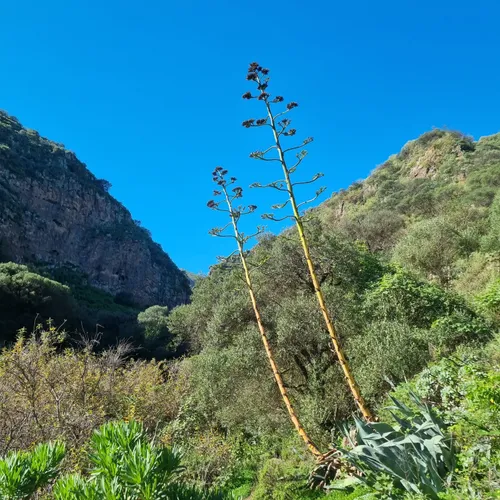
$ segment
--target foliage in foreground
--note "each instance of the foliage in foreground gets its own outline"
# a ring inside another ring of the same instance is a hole
[[[445,434],[443,425],[430,409],[425,405],[412,393],[411,397],[416,407],[416,411],[394,398],[393,417],[397,423],[393,425],[381,422],[367,423],[355,418],[356,433],[354,440],[350,436],[349,428],[345,429],[345,435],[352,449],[344,450],[341,455],[364,474],[359,479],[375,489],[379,488],[381,475],[389,478],[394,488],[435,498],[449,486],[455,463],[455,453],[451,436]]]
[[[59,334],[49,331],[21,341],[11,350],[5,350],[0,359],[2,368],[1,375],[6,384],[3,394],[4,401],[19,404],[27,421],[13,420],[7,429],[15,439],[9,446],[30,448],[30,435],[42,440],[42,431],[50,439],[62,439],[67,442],[68,454],[64,463],[82,471],[82,475],[68,476],[57,487],[63,496],[65,487],[77,492],[82,488],[90,488],[86,473],[98,466],[92,460],[105,460],[105,454],[93,453],[89,459],[85,442],[91,431],[111,414],[134,413],[146,421],[149,427],[157,427],[163,442],[179,442],[185,450],[185,470],[176,469],[182,480],[197,487],[218,484],[228,491],[233,490],[236,498],[245,498],[252,494],[255,499],[310,499],[322,498],[343,499],[360,497],[370,491],[371,498],[397,498],[406,495],[401,482],[387,473],[367,475],[367,485],[349,492],[333,491],[326,496],[320,491],[309,491],[306,485],[308,472],[313,466],[298,441],[289,438],[281,427],[273,434],[263,432],[252,435],[235,432],[226,434],[213,427],[209,433],[205,427],[200,427],[197,412],[190,413],[187,405],[179,415],[171,406],[175,397],[188,398],[185,404],[189,403],[190,380],[185,378],[185,367],[163,386],[161,376],[154,364],[121,361],[114,371],[113,398],[109,399],[109,353],[101,355],[73,350],[59,351],[50,339]],[[426,402],[444,423],[453,437],[457,452],[457,464],[449,486],[443,494],[448,499],[488,499],[500,485],[500,459],[499,442],[500,414],[499,343],[497,338],[485,348],[464,347],[424,369],[410,384],[410,389]],[[15,453],[8,454],[10,462],[20,464],[19,478],[6,483],[23,488],[42,483],[30,463],[37,464],[24,452],[19,452],[19,459]],[[91,401],[104,403],[108,409],[106,413],[93,415],[92,405],[85,411],[81,438],[76,440],[71,432],[75,425],[79,399],[85,394]],[[120,465],[115,459],[111,467],[121,467],[118,476],[132,470],[141,446]],[[23,372],[32,374],[30,382],[16,398],[16,386],[9,385],[11,380],[20,379]],[[404,384],[395,390],[394,396],[412,408],[412,400],[407,397],[408,387]],[[77,374],[81,374],[70,387],[76,390],[81,382],[85,388],[84,392],[63,391],[64,386]],[[61,421],[56,420],[57,404],[49,398],[51,390],[60,397]],[[152,387],[148,387],[150,374],[159,376]],[[29,399],[28,387],[35,388],[35,399]],[[391,414],[382,412],[382,420],[390,422]],[[43,427],[39,427],[31,413],[33,409]],[[107,383],[94,385],[100,376]],[[82,370],[95,375],[82,378]],[[157,457],[147,466],[155,469]],[[110,442],[104,434],[101,443]],[[98,365],[103,371],[94,371]],[[52,471],[58,468],[55,462]]]
[[[180,454],[177,450],[159,446],[149,440],[142,424],[132,421],[128,423],[122,422],[107,423],[94,433],[91,439],[89,454],[90,467],[86,475],[73,474],[62,477],[55,483],[53,491],[55,500],[96,500],[100,499],[117,500],[125,499],[134,500],[211,500],[222,499],[222,495],[207,493],[179,482],[179,474],[182,470]]]
[[[232,456],[242,470],[232,477],[244,479],[233,491],[261,500],[270,499],[285,500],[315,498],[342,500],[350,498],[422,500],[426,498],[437,498],[449,500],[471,500],[494,499],[496,492],[500,491],[500,406],[500,339],[498,336],[484,347],[461,347],[456,352],[425,369],[411,381],[397,386],[391,394],[398,401],[396,408],[380,410],[381,420],[388,423],[368,425],[358,420],[358,446],[350,447],[347,439],[343,441],[346,456],[367,475],[361,480],[346,476],[330,483],[330,488],[325,492],[307,489],[307,473],[316,466],[298,451],[297,442],[283,440],[276,449],[269,440],[266,446],[258,445],[252,451],[256,456],[253,469],[249,453]],[[342,436],[335,434],[338,447]]]
[[[500,336],[481,349],[461,348],[455,354],[429,366],[410,382],[398,386],[390,397],[397,406],[381,411],[382,419],[395,422],[390,425],[383,423],[367,424],[356,420],[356,442],[351,442],[353,448],[344,451],[344,456],[365,474],[362,478],[331,483],[332,488],[345,488],[359,482],[369,486],[376,498],[415,498],[411,495],[421,495],[417,498],[440,498],[450,500],[493,499],[500,489],[500,367]]]
[[[464,500],[470,499],[495,498],[494,493],[500,490],[500,338],[499,335],[483,349],[460,349],[453,355],[429,366],[409,384],[403,385],[395,391],[396,397],[400,397],[408,390],[408,386],[427,402],[447,425],[449,431],[454,438],[458,452],[457,465],[448,498]]]
[[[55,442],[53,443],[43,443],[36,446],[34,450],[30,452],[11,452],[4,459],[0,460],[0,494],[2,499],[6,500],[29,499],[40,489],[56,478],[60,471],[60,466],[66,452],[65,447],[62,443]]]
[[[112,422],[104,425],[94,432],[88,446],[87,458],[89,465],[84,474],[70,474],[58,478],[47,494],[56,500],[162,500],[214,500],[223,498],[220,494],[206,492],[183,484],[179,479],[179,474],[182,470],[180,453],[176,450],[159,446],[149,439],[142,424],[133,421],[129,422]],[[61,463],[65,455],[65,447],[60,443],[39,444],[32,452],[13,452],[0,462],[0,491],[2,499],[7,500],[29,499],[55,480],[60,471]]]

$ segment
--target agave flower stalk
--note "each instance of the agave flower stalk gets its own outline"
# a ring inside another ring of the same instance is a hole
[[[227,213],[232,220],[222,228],[214,228],[209,233],[215,236],[235,238],[237,245],[237,249],[243,269],[245,280],[263,345],[278,388],[291,420],[297,432],[303,440],[310,452],[316,457],[321,457],[322,454],[307,433],[300,421],[290,399],[280,371],[275,360],[274,356],[258,305],[254,289],[244,246],[247,241],[262,232],[263,228],[259,227],[254,235],[247,236],[239,230],[239,221],[241,217],[255,211],[257,207],[254,205],[234,207],[234,201],[242,197],[242,187],[233,187],[229,193],[230,186],[236,184],[236,178],[231,177],[229,181],[226,180],[227,171],[218,166],[213,173],[213,179],[222,191],[214,190],[214,197],[223,196],[225,200],[219,201],[210,200],[207,204],[209,208]],[[234,235],[222,234],[231,225]],[[221,208],[220,204],[225,202],[227,208]]]
[[[252,187],[272,188],[288,194],[288,201],[279,205],[274,205],[272,209],[281,209],[290,204],[293,214],[278,218],[271,214],[263,214],[264,218],[277,221],[281,221],[289,218],[294,220],[318,303],[335,352],[352,395],[365,420],[369,421],[373,420],[373,416],[362,396],[339,340],[339,336],[327,307],[324,296],[311,255],[309,242],[305,233],[303,216],[300,211],[301,207],[315,200],[326,188],[320,188],[312,199],[298,203],[295,194],[294,187],[298,185],[311,184],[323,176],[320,172],[307,181],[292,182],[291,176],[307,155],[307,151],[301,148],[313,140],[310,136],[300,144],[292,147],[284,148],[281,142],[282,137],[291,137],[296,135],[296,129],[290,127],[291,121],[285,115],[298,106],[297,102],[289,102],[281,112],[273,112],[272,105],[283,103],[284,98],[280,96],[271,97],[267,90],[269,82],[269,70],[260,66],[256,63],[251,63],[247,75],[247,80],[255,82],[257,89],[257,93],[246,92],[242,97],[246,99],[256,99],[264,104],[267,114],[265,118],[245,120],[242,124],[246,128],[266,126],[271,128],[274,140],[274,144],[265,150],[252,152],[249,157],[268,162],[278,162],[281,166],[285,178],[266,185],[255,183]],[[296,160],[292,166],[288,166],[286,154],[297,149]]]

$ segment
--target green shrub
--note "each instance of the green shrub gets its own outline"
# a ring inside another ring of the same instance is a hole
[[[479,244],[478,239],[469,238],[464,230],[458,230],[452,222],[443,217],[437,217],[430,219],[426,219],[411,225],[405,236],[399,240],[394,250],[394,260],[400,264],[427,278],[434,278],[444,285],[448,284],[453,276],[454,263],[460,258],[473,252]]]
[[[90,444],[88,456],[90,466],[87,479],[77,474],[64,476],[55,483],[53,493],[56,500],[100,499],[119,500],[125,499],[134,500],[205,500],[222,498],[222,495],[207,493],[179,482],[179,475],[181,471],[181,455],[177,450],[159,446],[149,439],[142,424],[132,421],[130,422],[113,422],[104,425],[93,433]]]
[[[500,490],[500,435],[498,431],[500,427],[500,392],[499,347],[500,339],[498,335],[490,344],[481,349],[468,347],[459,349],[452,357],[443,359],[427,368],[410,383],[398,387],[394,393],[397,398],[404,398],[409,388],[413,390],[431,406],[434,412],[446,422],[455,441],[455,446],[458,451],[456,469],[450,488],[443,498],[450,499],[473,499],[494,498],[493,492]]]
[[[38,316],[44,319],[51,317],[59,321],[73,317],[77,309],[68,287],[60,283],[30,271],[27,266],[9,262],[0,264],[0,329],[0,346],[3,342],[14,340],[16,331],[23,327],[31,327],[35,318]]]
[[[453,288],[461,295],[474,302],[475,297],[483,292],[494,281],[500,278],[500,255],[479,252],[475,252],[466,259],[459,260],[456,263],[458,277],[453,283]]]
[[[307,488],[307,471],[295,464],[276,458],[273,458],[266,461],[263,465],[259,473],[256,486],[252,493],[252,497],[256,500],[271,500],[314,499],[319,497],[318,493]]]
[[[362,335],[356,335],[348,339],[347,352],[353,361],[353,365],[365,397],[375,403],[385,396],[390,388],[390,383],[396,384],[412,377],[422,369],[430,359],[430,355],[425,338],[427,331],[408,326],[404,321],[374,321],[366,326],[366,332]]]
[[[164,359],[175,354],[181,343],[181,336],[177,336],[170,333],[168,326],[168,319],[169,311],[168,307],[156,305],[148,308],[138,314],[137,319],[138,324],[142,329],[146,348],[151,352],[154,357]]]
[[[452,350],[462,343],[474,341],[485,342],[491,338],[494,330],[492,325],[482,317],[466,310],[459,310],[437,319],[432,323],[429,339],[433,345],[439,348],[445,348]]]
[[[344,434],[349,441],[353,449],[341,451],[342,456],[364,474],[359,480],[381,493],[398,495],[396,490],[403,490],[437,499],[439,494],[449,485],[455,465],[455,454],[450,436],[445,434],[443,425],[428,407],[421,403],[417,396],[411,395],[417,410],[414,410],[395,399],[393,409],[398,412],[393,414],[396,425],[378,422],[370,423],[355,419],[356,435],[353,440],[347,427]]]
[[[186,451],[186,456],[184,462],[186,469],[182,476],[191,482],[197,484],[203,487],[212,486],[226,487],[234,478],[238,473],[235,454],[236,447],[234,442],[229,438],[214,430],[205,430],[207,431],[194,433],[190,436],[185,436],[183,440],[183,447]]]
[[[500,279],[498,279],[492,283],[481,293],[476,297],[476,304],[478,305],[479,309],[484,311],[495,319],[500,321]]]
[[[168,334],[168,325],[167,321],[168,313],[168,307],[155,305],[148,308],[144,311],[140,312],[137,318],[139,324],[144,327],[144,336],[148,342],[156,342],[159,338]]]
[[[429,328],[436,319],[464,306],[463,300],[438,286],[417,278],[401,268],[397,267],[391,272],[384,274],[378,283],[367,292],[364,305],[365,314],[373,319],[388,320],[399,320],[419,328]]]
[[[11,452],[4,458],[0,460],[0,495],[3,500],[22,500],[31,498],[35,493],[55,479],[59,473],[60,469],[61,463],[65,455],[65,446],[61,443],[56,442],[52,443],[43,443],[36,446],[34,450],[29,452]]]
[[[463,298],[456,294],[445,290],[437,285],[418,279],[400,268],[395,268],[394,272],[385,274],[376,286],[367,291],[364,307],[366,315],[374,320],[398,321],[421,329],[421,340],[444,353],[449,352],[462,343],[474,341],[486,341],[492,337],[494,330],[494,326],[470,307]]]
[[[460,402],[454,424],[451,429],[456,437],[460,450],[458,457],[459,470],[455,480],[456,490],[462,492],[462,498],[490,498],[491,493],[500,490],[500,370],[497,364],[488,366],[482,361],[478,361],[467,368],[465,376],[458,383],[465,396]]]
[[[490,213],[489,217],[490,229],[488,233],[482,240],[482,246],[484,250],[492,252],[496,252],[500,251],[500,194],[497,193],[494,199],[490,208]]]

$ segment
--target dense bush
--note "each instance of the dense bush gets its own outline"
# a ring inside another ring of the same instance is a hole
[[[499,364],[500,342],[498,336],[484,348],[462,348],[454,355],[429,366],[410,383],[397,388],[395,393],[397,397],[403,397],[408,390],[408,386],[424,399],[447,425],[455,441],[458,464],[451,484],[452,488],[444,498],[451,499],[470,499],[495,498],[491,494],[500,488],[500,436],[498,432],[500,425],[500,375]]]
[[[68,287],[60,283],[30,271],[27,266],[11,263],[0,263],[0,344],[11,341],[15,338],[15,333],[19,328],[26,327],[31,328],[36,317],[47,318],[51,317],[61,321],[74,317],[76,307]]]
[[[494,332],[494,325],[468,305],[462,297],[455,293],[447,291],[434,284],[417,279],[400,268],[396,268],[394,272],[386,273],[376,286],[372,287],[367,293],[364,306],[367,317],[380,320],[394,320],[421,329],[419,337],[427,343],[432,349],[451,350],[462,343],[488,340]]]
[[[176,336],[171,334],[168,327],[168,319],[169,311],[168,307],[155,305],[148,308],[137,315],[137,322],[142,331],[144,339],[144,348],[157,359],[164,359],[168,357],[172,357],[176,352],[181,344],[182,338]]]
[[[84,473],[72,473],[60,477],[61,463],[65,456],[65,447],[60,443],[39,444],[32,452],[12,452],[0,462],[0,492],[4,500],[25,500],[33,498],[44,489],[45,493],[44,498],[52,498],[56,500],[100,500],[104,498],[111,500],[215,500],[224,498],[221,494],[213,493],[184,484],[179,477],[182,470],[180,454],[178,450],[160,446],[150,439],[141,423],[134,421],[129,422],[111,422],[94,431],[85,454],[86,469]],[[44,488],[53,482],[50,488]]]
[[[497,320],[500,320],[500,279],[493,282],[481,293],[476,297],[476,302],[479,308],[487,313]]]
[[[489,231],[484,237],[482,241],[482,246],[486,251],[495,252],[500,252],[500,194],[497,194],[494,199],[492,203],[490,212],[489,217]]]
[[[127,360],[131,350],[125,343],[98,353],[93,352],[95,341],[87,339],[79,349],[60,347],[65,335],[50,324],[47,328],[38,327],[32,335],[21,334],[13,347],[3,350],[0,357],[0,455],[12,450],[29,448],[32,444],[57,439],[65,441],[75,455],[73,460],[78,461],[79,449],[95,428],[110,419],[130,417],[140,418],[151,429],[172,417],[175,405],[169,396],[168,384],[164,384],[164,365],[153,362]]]
[[[394,250],[394,260],[404,264],[409,268],[420,273],[427,278],[436,279],[441,285],[446,285],[452,280],[455,262],[461,258],[468,255],[477,249],[478,239],[471,240],[465,232],[457,229],[456,225],[442,217],[436,217],[413,224],[399,241]]]

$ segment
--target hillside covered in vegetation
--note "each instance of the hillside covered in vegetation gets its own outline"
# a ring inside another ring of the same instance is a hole
[[[500,133],[474,140],[457,132],[435,129],[410,142],[365,179],[337,193],[320,206],[305,213],[304,230],[319,283],[348,364],[366,404],[377,419],[362,419],[345,378],[345,369],[329,342],[324,317],[316,302],[317,287],[311,280],[300,234],[294,227],[278,235],[262,233],[254,249],[243,252],[249,271],[233,257],[213,266],[208,276],[196,279],[189,303],[166,309],[185,300],[184,278],[175,277],[181,299],[159,300],[143,312],[104,293],[90,275],[76,279],[79,269],[51,266],[47,253],[31,261],[30,268],[13,263],[0,264],[0,288],[5,339],[13,339],[15,331],[5,319],[16,308],[26,324],[42,311],[42,318],[55,317],[61,307],[82,314],[75,302],[96,311],[106,302],[105,310],[133,318],[139,333],[132,340],[143,344],[143,352],[123,342],[112,348],[87,335],[76,344],[70,328],[40,321],[32,333],[23,331],[16,342],[8,342],[0,357],[0,456],[0,488],[5,498],[28,498],[36,490],[58,498],[206,498],[298,499],[401,498],[490,499],[500,487],[500,384],[498,331],[500,316]],[[6,254],[20,252],[18,262],[28,260],[13,225],[23,223],[12,190],[27,168],[9,132],[3,139],[1,165],[9,164],[9,181],[2,184],[3,217],[9,217]],[[95,200],[107,205],[107,214],[117,213],[133,234],[141,232],[111,198],[87,170],[83,171]],[[311,455],[291,424],[283,396],[284,390],[321,457]],[[132,241],[153,256],[150,237],[115,236],[104,236],[123,251]],[[8,475],[19,463],[28,472],[24,496],[14,497],[15,479]],[[47,168],[72,170],[80,165],[62,149]],[[50,462],[53,474],[37,476],[38,453]],[[283,386],[274,383],[268,359],[275,361]],[[23,139],[27,161],[33,161],[31,143],[41,139]],[[3,114],[3,124],[27,137],[12,119]],[[21,451],[46,442],[61,443],[29,453]],[[249,281],[260,312],[258,319],[248,293]],[[214,179],[225,191],[224,173],[216,169]],[[233,189],[234,198],[241,198],[241,188]],[[271,346],[264,351],[262,338]]]
[[[477,460],[482,445],[491,454],[492,471],[498,466],[498,367],[483,361],[477,366],[470,360],[482,358],[481,349],[495,338],[500,317],[500,133],[475,141],[456,132],[434,130],[405,145],[401,152],[376,169],[370,177],[335,195],[310,213],[314,216],[306,227],[319,277],[354,373],[371,408],[383,408],[391,387],[416,377],[418,392],[426,401],[445,406],[448,417],[453,423],[463,417],[459,393],[475,399],[458,383],[457,374],[479,370],[477,384],[485,384],[483,404],[496,414],[477,434],[490,434],[490,440],[478,441],[468,460]],[[184,405],[195,426],[220,429],[233,436],[242,433],[257,440],[287,435],[287,415],[267,367],[239,265],[226,263],[213,267],[209,277],[196,284],[191,303],[175,309],[169,317],[170,330],[185,337],[195,355],[180,363],[180,370],[191,383]],[[347,420],[356,408],[330,349],[297,234],[291,229],[278,236],[265,235],[249,256],[260,307],[286,383],[304,423],[322,449],[327,449],[340,421]],[[286,458],[280,455],[276,467],[288,467]],[[498,475],[492,480],[487,487],[498,487]],[[269,498],[289,498],[273,492]],[[477,498],[464,493],[454,498]],[[491,498],[483,491],[478,498]],[[481,419],[491,418],[487,412]]]

